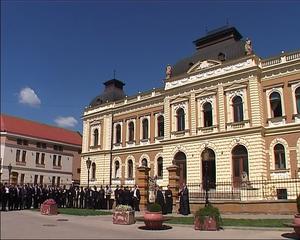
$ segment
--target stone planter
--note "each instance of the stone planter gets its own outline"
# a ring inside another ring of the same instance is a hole
[[[164,220],[163,217],[162,212],[153,212],[145,211],[144,214],[144,222],[147,229],[152,230],[157,230],[162,229],[162,225]]]
[[[206,216],[202,224],[199,217],[195,217],[194,220],[194,228],[195,230],[212,231],[217,231],[218,229],[217,223],[214,217],[208,216]]]
[[[133,211],[115,211],[113,214],[113,224],[127,225],[134,224],[135,222],[135,212]]]
[[[298,238],[300,239],[300,214],[296,214],[294,215],[293,226],[294,230]]]
[[[41,204],[40,211],[42,215],[56,215],[58,214],[58,210],[56,202],[52,199],[49,199],[45,201],[43,202],[45,203]]]

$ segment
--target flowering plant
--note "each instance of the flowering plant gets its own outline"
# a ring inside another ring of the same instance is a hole
[[[121,212],[125,211],[123,212],[128,211],[132,211],[133,210],[131,206],[127,205],[118,205],[115,209],[115,211],[123,211]]]
[[[48,199],[44,201],[43,204],[48,205],[55,205],[56,203],[54,199]]]

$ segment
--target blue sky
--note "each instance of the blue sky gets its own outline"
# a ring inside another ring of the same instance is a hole
[[[73,130],[83,131],[81,117],[85,106],[103,90],[103,82],[112,78],[114,69],[116,69],[116,78],[125,82],[125,90],[128,96],[157,87],[161,87],[166,65],[175,63],[182,58],[191,55],[194,51],[193,41],[205,35],[206,29],[211,30],[225,25],[227,21],[238,29],[243,36],[251,39],[255,53],[263,58],[276,55],[283,51],[300,50],[300,1],[152,1],[29,1],[1,1],[1,112],[8,114],[49,124],[67,127]]]

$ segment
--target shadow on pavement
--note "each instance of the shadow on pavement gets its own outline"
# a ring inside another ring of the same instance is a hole
[[[291,239],[300,239],[300,238],[298,238],[295,232],[291,233],[285,233],[280,236]]]

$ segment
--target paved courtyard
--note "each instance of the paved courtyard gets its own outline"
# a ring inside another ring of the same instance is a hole
[[[133,225],[116,225],[112,224],[112,216],[73,216],[60,214],[55,216],[42,216],[39,212],[26,210],[25,211],[1,212],[1,239],[88,239],[162,239],[285,239],[286,234],[292,232],[292,229],[274,230],[270,230],[266,229],[262,230],[252,229],[245,230],[241,229],[226,229],[215,232],[195,231],[192,226],[172,225],[172,229],[157,231],[148,231],[137,228],[144,225],[139,222]]]

